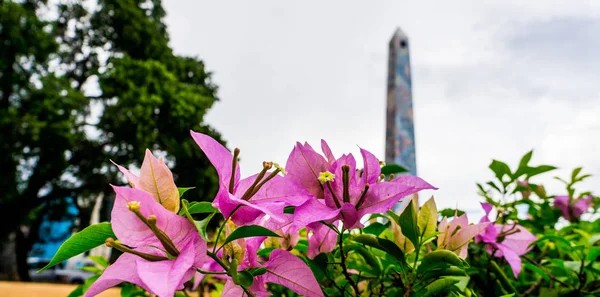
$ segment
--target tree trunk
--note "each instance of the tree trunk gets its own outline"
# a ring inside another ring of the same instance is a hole
[[[16,232],[16,242],[15,251],[17,270],[18,275],[20,281],[31,281],[29,274],[29,268],[27,263],[27,259],[29,250],[28,245],[28,241],[27,237],[23,231],[19,228]]]
[[[18,228],[16,231],[16,243],[15,248],[17,271],[19,277],[21,281],[31,281],[31,278],[29,274],[29,266],[27,262],[27,259],[32,248],[38,239],[39,235],[39,230],[44,218],[44,210],[41,210],[40,213],[36,217],[31,223],[27,232],[23,232],[22,228]]]

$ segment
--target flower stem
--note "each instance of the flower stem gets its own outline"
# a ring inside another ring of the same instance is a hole
[[[207,271],[196,268],[197,272],[204,274],[220,274],[225,275],[229,273],[225,272],[217,272]]]
[[[421,243],[419,239],[419,244],[416,248],[415,246],[415,260],[413,266],[413,268],[416,272],[417,267],[416,267],[418,262],[420,249],[421,249]]]
[[[213,247],[213,253],[215,253],[223,247],[219,247],[219,249],[217,249],[218,241],[223,229],[227,222],[233,215],[241,206],[242,205],[238,205],[230,214],[224,221],[224,222],[220,227],[218,231],[217,235],[215,239],[215,244]]]
[[[344,228],[342,227],[339,234],[339,239],[338,244],[340,249],[341,259],[341,265],[343,273],[345,277],[352,287],[356,295],[354,296],[358,296],[360,295],[359,290],[357,285],[351,277],[347,270],[346,263],[346,258],[343,247],[343,238]]]
[[[225,271],[229,271],[229,267],[214,253],[207,251],[207,255],[217,262],[221,267],[225,269]]]
[[[208,252],[207,250],[207,255],[216,261],[221,267],[225,269],[225,271],[229,271],[229,267],[214,253]],[[244,286],[240,286],[244,291],[247,296],[251,297],[255,297],[255,295],[246,288]],[[229,272],[227,272],[223,274],[226,274],[230,276]]]

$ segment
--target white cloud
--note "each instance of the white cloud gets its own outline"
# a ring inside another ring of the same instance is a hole
[[[341,1],[284,3],[277,1],[166,1],[166,7],[171,43],[177,53],[200,56],[214,75],[222,101],[216,103],[206,120],[223,134],[231,147],[241,147],[245,175],[258,170],[263,159],[284,163],[296,140],[317,143],[322,137],[329,141],[335,153],[357,152],[357,144],[382,157],[384,150],[387,43],[397,25],[409,35],[412,56],[418,167],[421,176],[441,189],[434,194],[441,207],[478,208],[475,183],[493,178],[487,167],[493,157],[515,165],[521,155],[533,148],[536,152],[532,162],[556,164],[563,169],[556,174],[566,175],[570,169],[582,165],[595,176],[584,185],[586,189],[600,190],[599,125],[600,89],[596,82],[600,69],[585,65],[598,65],[599,43],[590,37],[600,35],[599,6],[582,2],[504,1],[491,5],[475,2],[400,3],[396,1],[360,2]],[[551,189],[560,190],[560,186],[549,179],[544,179]]]

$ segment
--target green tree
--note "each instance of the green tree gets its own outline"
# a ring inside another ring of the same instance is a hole
[[[6,1],[0,4],[0,115],[2,178],[0,182],[0,239],[16,231],[18,272],[21,279],[28,280],[26,265],[27,254],[36,239],[41,216],[36,214],[47,211],[45,202],[70,196],[77,198],[82,228],[88,223],[93,202],[99,193],[111,194],[109,183],[121,183],[121,178],[109,159],[124,165],[134,164],[139,166],[146,148],[156,151],[168,151],[167,160],[173,171],[178,185],[198,187],[186,198],[190,200],[205,200],[215,193],[216,174],[189,136],[189,129],[209,134],[220,140],[220,135],[203,122],[204,115],[217,99],[215,85],[199,58],[176,56],[168,45],[169,39],[163,19],[165,14],[160,1],[112,0],[99,2],[93,11],[79,2],[67,1],[49,4],[44,1],[31,0],[23,2]],[[30,227],[30,232],[22,232],[22,225]]]

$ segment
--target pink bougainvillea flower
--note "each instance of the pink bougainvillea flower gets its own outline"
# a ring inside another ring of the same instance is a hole
[[[255,276],[253,284],[248,289],[256,296],[270,296],[265,287],[266,283],[280,284],[300,295],[310,297],[324,296],[322,291],[314,275],[306,263],[289,252],[281,249],[275,249],[270,253],[269,260],[262,264],[257,261],[256,252],[266,237],[257,237],[250,239],[241,239],[233,242],[243,248],[232,248],[229,250],[234,252],[224,253],[231,258],[242,259],[237,271],[250,268],[265,268],[266,272],[261,275]],[[221,296],[226,297],[232,297],[247,296],[241,287],[235,284],[231,278],[227,277],[228,278]]]
[[[318,254],[331,252],[335,249],[337,242],[338,234],[333,230],[327,226],[317,222],[307,225],[306,227],[308,235],[308,246],[307,255],[310,259],[314,259]]]
[[[485,243],[487,252],[492,255],[499,258],[504,257],[511,267],[516,279],[520,272],[522,262],[520,257],[530,250],[529,245],[537,239],[534,235],[525,228],[517,224],[508,225],[496,224],[489,224],[483,232],[476,236],[476,241]],[[480,223],[490,222],[489,215],[493,209],[493,205],[486,203],[480,203],[487,214],[480,220]]]
[[[192,137],[213,165],[219,175],[220,185],[218,193],[213,203],[214,207],[218,208],[225,217],[230,217],[238,225],[245,225],[250,224],[265,215],[269,215],[273,219],[279,221],[285,221],[283,210],[287,206],[296,206],[300,205],[310,198],[310,193],[292,181],[277,174],[286,172],[276,164],[269,162],[263,162],[263,171],[247,178],[240,180],[240,170],[237,161],[239,150],[235,150],[233,154],[215,140],[207,135],[191,131]],[[272,172],[268,172],[274,165],[276,169]]]
[[[438,237],[437,245],[439,249],[444,249],[452,251],[460,257],[464,259],[467,257],[468,244],[470,240],[483,231],[491,223],[487,222],[481,222],[478,224],[469,224],[468,219],[465,213],[449,222],[445,216],[438,226],[438,232],[443,232]]]
[[[154,200],[150,194],[139,189],[113,186],[116,193],[116,197],[111,216],[112,229],[118,240],[108,238],[107,245],[124,252],[114,264],[110,265],[98,279],[87,290],[85,296],[94,296],[101,292],[122,282],[128,282],[138,285],[153,294],[163,297],[172,297],[175,291],[183,289],[183,284],[194,276],[195,268],[203,266],[206,254],[206,243],[198,234],[195,228],[188,220],[166,209]]]
[[[295,209],[295,228],[299,229],[314,222],[323,221],[332,222],[342,219],[346,229],[358,228],[362,226],[360,220],[365,214],[381,213],[390,209],[402,198],[425,189],[437,189],[416,176],[404,175],[390,181],[383,181],[381,177],[381,166],[379,160],[372,154],[364,149],[360,149],[364,162],[362,170],[357,171],[356,162],[352,154],[344,155],[336,159],[331,152],[326,142],[322,141],[322,149],[326,157],[315,152],[310,145],[297,143],[290,155],[286,164],[287,178],[292,180],[301,185],[318,199],[310,199],[304,204]]]
[[[154,200],[160,203],[167,209],[173,212],[178,212],[180,205],[180,199],[179,192],[176,185],[175,185],[172,173],[162,159],[158,159],[146,148],[145,156],[140,171],[139,177],[130,172],[129,170],[113,162],[125,176],[132,187],[145,191],[151,194]]]
[[[592,200],[592,195],[587,196],[578,198],[579,199],[570,199],[569,196],[556,196],[554,199],[554,207],[560,209],[564,218],[572,222],[577,221],[581,215],[587,211],[590,208]]]
[[[280,236],[280,238],[272,237],[266,239],[272,241],[270,242],[275,242],[274,246],[282,248],[288,250],[292,250],[294,246],[299,242],[300,236],[299,232],[292,232],[293,220],[293,214],[284,214],[284,221],[277,221],[272,219],[268,216],[264,216],[259,220],[255,221],[254,224],[264,227],[272,231]]]

